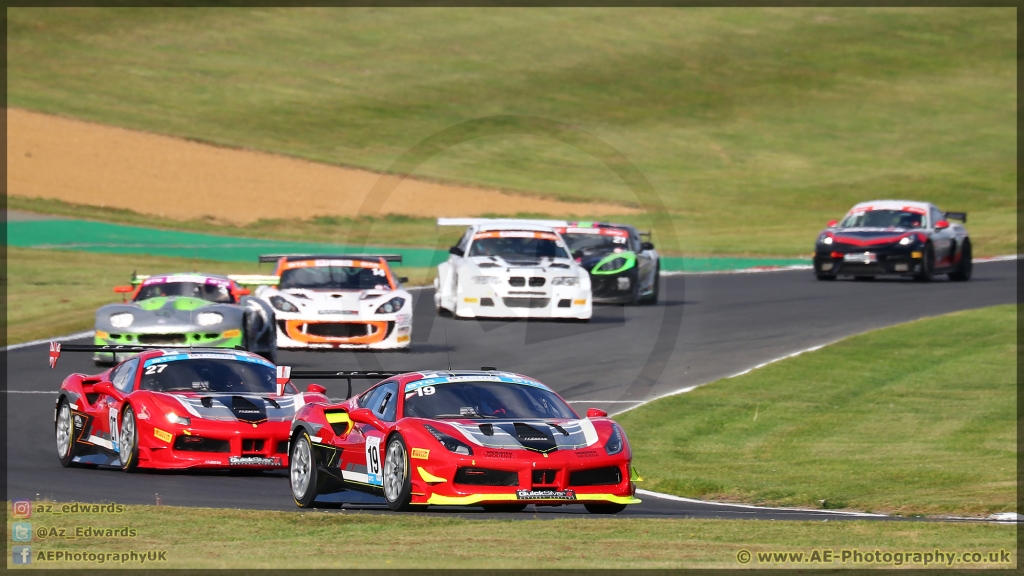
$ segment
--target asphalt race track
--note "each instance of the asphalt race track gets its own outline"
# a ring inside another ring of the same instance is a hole
[[[458,320],[438,318],[434,310],[432,289],[415,291],[413,352],[407,353],[282,353],[279,361],[296,369],[403,370],[448,368],[492,366],[531,375],[553,387],[579,411],[596,406],[613,413],[664,394],[731,375],[785,355],[863,331],[953,311],[1017,302],[1017,260],[976,264],[972,281],[963,284],[942,280],[927,284],[896,280],[818,282],[808,270],[742,274],[683,275],[662,277],[662,303],[652,307],[596,307],[594,320],[587,324]],[[7,498],[48,498],[59,501],[154,504],[158,493],[163,505],[295,510],[285,473],[254,475],[219,473],[124,473],[115,470],[65,469],[60,466],[54,446],[54,399],[62,378],[72,371],[95,372],[88,355],[63,354],[56,371],[49,369],[45,344],[7,351]],[[666,500],[640,495],[645,503],[629,507],[621,516],[805,519],[851,518],[827,512],[767,510]],[[586,514],[582,507],[537,508],[537,517]],[[451,512],[432,509],[425,514],[454,513],[482,519],[493,515],[474,508]],[[344,382],[324,382],[331,397],[345,397]],[[355,507],[372,512],[383,507],[362,505]],[[532,506],[518,517],[534,517]],[[366,387],[356,383],[356,393]]]

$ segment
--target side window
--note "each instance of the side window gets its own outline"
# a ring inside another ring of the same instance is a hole
[[[934,227],[937,222],[943,219],[943,215],[936,207],[932,206],[930,209],[931,226]]]
[[[462,238],[458,241],[457,247],[465,253],[468,251],[469,245],[471,241],[473,233],[473,228],[467,229]]]
[[[380,394],[374,399],[370,407],[374,412],[382,421],[391,422],[395,420],[397,406],[398,402],[397,385],[394,381],[383,384],[380,388]]]
[[[130,392],[133,386],[139,362],[138,358],[134,358],[120,365],[113,373],[111,377],[111,383],[120,391],[126,393]]]
[[[372,411],[373,405],[371,401],[380,393],[382,386],[377,386],[362,394],[356,404],[361,408],[365,408],[370,407]]]
[[[641,249],[641,241],[638,233],[634,231],[630,231],[630,240],[631,250],[639,254],[642,250]]]

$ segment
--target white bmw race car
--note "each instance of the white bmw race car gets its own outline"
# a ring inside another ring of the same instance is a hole
[[[592,315],[592,294],[589,274],[574,261],[562,237],[553,229],[560,221],[499,220],[464,218],[440,218],[438,226],[469,226],[458,245],[451,247],[449,259],[438,266],[438,276],[435,280],[435,301],[439,312],[447,312],[462,318],[484,317],[493,318],[539,318],[589,320]]]
[[[412,297],[400,284],[407,279],[395,277],[387,261],[401,261],[401,256],[355,255],[260,255],[260,262],[278,262],[275,270],[276,286],[260,286],[255,294],[275,309],[278,348],[348,348],[378,350],[410,348],[412,328]]]

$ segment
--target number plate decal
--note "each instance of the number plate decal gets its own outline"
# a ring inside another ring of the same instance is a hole
[[[866,264],[876,262],[877,258],[876,254],[871,252],[865,252],[863,253],[850,253],[844,254],[843,258],[844,262],[850,262]]]
[[[365,446],[366,450],[366,458],[367,480],[368,484],[383,486],[382,467],[380,449],[381,437],[367,437]]]

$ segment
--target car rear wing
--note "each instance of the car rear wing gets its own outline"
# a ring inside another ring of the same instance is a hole
[[[292,370],[290,366],[277,366],[277,383],[279,394],[283,393],[283,389],[293,378],[322,380],[326,379],[347,380],[347,392],[346,399],[351,398],[352,394],[352,383],[353,379],[370,380],[375,380],[375,383],[400,374],[399,372],[375,371],[306,371]]]
[[[944,212],[944,218],[948,220],[952,219],[961,221],[962,223],[966,223],[967,219],[967,212]]]
[[[271,286],[275,286],[279,283],[280,279],[277,275],[239,275],[228,275],[228,277],[240,286],[261,286],[266,285]]]
[[[447,226],[470,227],[468,226],[491,224],[526,225],[541,226],[554,228],[565,227],[569,225],[569,222],[562,220],[540,220],[526,219],[504,218],[437,218],[437,226]]]
[[[51,341],[49,347],[49,364],[51,369],[54,369],[61,354],[65,352],[85,352],[94,353],[98,352],[115,353],[137,353],[149,350],[183,350],[194,351],[198,349],[189,347],[172,347],[155,345],[63,345],[61,342]],[[231,350],[244,350],[243,346],[237,346],[233,348],[222,347],[213,349],[218,351]]]
[[[276,263],[282,258],[287,258],[291,260],[326,259],[344,259],[375,260],[383,259],[387,262],[401,263],[403,258],[401,254],[269,254],[258,256],[258,263]]]

